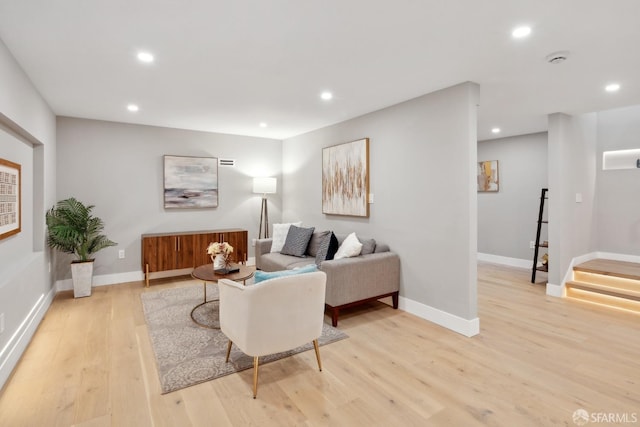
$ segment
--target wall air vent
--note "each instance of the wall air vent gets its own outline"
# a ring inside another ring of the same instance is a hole
[[[222,159],[220,158],[218,162],[219,166],[230,167],[235,167],[236,165],[236,160],[234,159]]]

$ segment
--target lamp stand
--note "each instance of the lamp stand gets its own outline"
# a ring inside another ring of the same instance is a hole
[[[269,224],[268,217],[267,200],[266,196],[262,196],[262,200],[261,215],[260,219],[259,234],[258,238],[263,238],[263,221],[264,223],[264,238],[269,238]]]

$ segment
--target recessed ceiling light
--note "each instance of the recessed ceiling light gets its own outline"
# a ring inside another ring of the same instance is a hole
[[[131,112],[135,112],[139,111],[139,106],[135,104],[129,104],[127,107],[127,109]]]
[[[331,100],[333,97],[332,93],[327,91],[323,92],[322,91],[321,95],[320,95],[323,100]]]
[[[521,27],[516,27],[512,32],[512,36],[515,38],[523,38],[528,36],[531,32],[531,27],[525,26],[519,26]]]
[[[139,52],[137,55],[138,60],[142,62],[149,63],[154,61],[154,57],[151,53],[147,52]]]
[[[498,127],[495,127],[491,129],[491,132],[495,134],[502,132],[500,131],[502,130]]]
[[[267,127],[267,123],[263,122],[262,122],[258,125],[262,128],[266,128]]]
[[[612,83],[605,86],[605,90],[608,92],[615,92],[619,90],[620,88],[620,84],[614,83]]]

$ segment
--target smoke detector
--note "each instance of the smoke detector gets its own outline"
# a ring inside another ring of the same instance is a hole
[[[559,51],[550,54],[546,56],[546,59],[548,63],[553,64],[558,64],[564,62],[567,58],[568,60],[569,52],[567,51]]]

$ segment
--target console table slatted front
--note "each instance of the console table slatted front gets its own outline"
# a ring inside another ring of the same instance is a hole
[[[205,252],[210,242],[228,242],[234,249],[231,258],[232,262],[246,263],[248,255],[248,231],[241,229],[222,229],[220,230],[190,231],[184,232],[143,234],[141,238],[142,262],[142,269],[145,273],[145,283],[148,288],[151,273],[172,271],[177,270],[192,269],[200,265],[211,263],[210,256]]]

